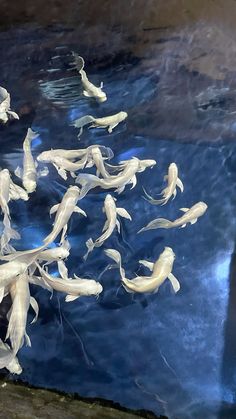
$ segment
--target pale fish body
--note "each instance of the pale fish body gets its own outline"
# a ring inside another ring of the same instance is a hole
[[[17,358],[14,354],[12,350],[9,346],[9,345],[5,343],[0,339],[0,369],[4,368],[8,369],[10,373],[18,375],[22,373],[22,369]]]
[[[31,193],[35,191],[36,190],[37,182],[37,175],[36,166],[31,150],[31,143],[38,135],[38,134],[34,132],[29,128],[26,136],[23,143],[23,150],[24,154],[23,161],[23,172],[18,166],[14,173],[19,177],[22,177],[22,181],[23,185],[27,192],[27,193]]]
[[[63,242],[67,231],[67,224],[73,212],[76,212],[85,216],[87,215],[83,210],[76,206],[78,200],[80,195],[80,189],[76,186],[70,186],[67,190],[62,199],[61,203],[53,206],[50,211],[50,215],[56,212],[55,220],[52,232],[44,239],[45,246],[46,245],[54,241],[62,230],[61,243]]]
[[[160,228],[166,228],[164,229],[179,227],[183,228],[185,227],[187,223],[194,224],[195,224],[200,216],[204,215],[208,207],[206,203],[200,201],[194,205],[189,209],[190,208],[181,208],[180,210],[184,212],[184,215],[174,221],[170,221],[166,219],[161,218],[155,219],[149,223],[146,227],[142,228],[138,233],[148,230]]]
[[[78,136],[80,136],[82,132],[83,127],[86,125],[90,124],[90,128],[108,128],[108,132],[111,133],[116,126],[127,118],[128,114],[123,111],[121,111],[117,113],[116,114],[104,117],[99,118],[95,118],[91,115],[87,115],[73,121],[72,125],[77,128],[80,128],[80,132]]]
[[[26,328],[28,312],[31,303],[36,313],[36,316],[33,322],[36,321],[38,314],[38,305],[35,299],[30,296],[29,284],[28,279],[28,275],[29,274],[25,273],[20,275],[18,279],[10,285],[10,293],[12,301],[12,306],[10,312],[9,322],[7,332],[6,339],[10,339],[12,349],[14,354],[17,354],[18,350],[23,346],[25,339],[28,346],[31,346],[30,339],[26,332]]]
[[[4,123],[3,124],[7,123],[9,119],[19,119],[18,113],[11,111],[10,100],[10,95],[5,88],[1,87],[0,88],[0,122]]]
[[[167,180],[167,186],[161,193],[162,197],[164,198],[158,200],[154,199],[144,190],[146,196],[147,196],[148,200],[151,204],[156,205],[160,204],[165,205],[170,199],[173,195],[173,200],[176,196],[177,192],[177,187],[179,187],[182,193],[184,191],[184,187],[182,181],[179,179],[178,174],[178,168],[176,164],[174,163],[169,164],[168,173],[164,178],[164,180]]]
[[[101,284],[95,280],[87,279],[80,278],[74,275],[75,279],[70,278],[66,279],[56,278],[52,276],[41,268],[39,267],[40,274],[46,283],[54,290],[68,294],[64,300],[68,302],[73,301],[81,296],[91,296],[93,295],[98,296],[102,292],[103,288]]]
[[[85,254],[84,259],[86,260],[88,255],[94,248],[95,247],[99,247],[110,237],[114,230],[117,225],[118,232],[120,233],[120,223],[118,219],[117,220],[117,215],[119,215],[127,219],[132,220],[130,215],[129,214],[124,208],[120,208],[116,207],[115,200],[110,194],[107,194],[104,203],[103,211],[105,212],[107,220],[106,221],[103,228],[104,233],[98,238],[97,238],[94,243],[91,238],[87,240],[86,245],[88,249],[87,253]]]
[[[12,260],[7,262],[0,265],[0,301],[2,300],[4,293],[4,288],[9,286],[19,275],[24,274],[30,265],[34,262],[37,257],[37,252],[34,253],[29,255],[21,255]]]
[[[102,90],[103,84],[102,82],[100,86],[100,87],[95,86],[94,84],[89,81],[86,73],[84,69],[84,59],[80,56],[77,54],[73,52],[73,56],[75,60],[74,62],[76,66],[76,67],[80,74],[83,87],[83,95],[87,97],[91,97],[95,98],[98,102],[103,102],[107,100],[107,98],[106,93]]]
[[[90,166],[95,165],[97,170],[96,173],[97,176],[101,176],[100,175],[104,178],[110,177],[110,175],[107,171],[104,164],[104,160],[105,160],[112,157],[103,157],[100,147],[95,147],[91,150],[89,158],[90,157],[89,163],[85,166],[88,167],[92,167]]]
[[[179,283],[172,273],[173,266],[175,255],[172,249],[166,246],[164,250],[154,264],[144,260],[139,261],[140,263],[149,268],[153,273],[149,276],[138,276],[131,280],[125,277],[125,272],[121,264],[121,256],[119,252],[113,249],[109,249],[105,250],[106,255],[112,259],[115,260],[119,267],[120,271],[122,284],[127,292],[148,293],[153,293],[157,292],[160,286],[164,283],[166,279],[169,279],[171,283],[175,293],[179,291],[180,287]]]
[[[122,192],[127,184],[132,183],[131,189],[135,187],[137,182],[136,173],[144,171],[148,167],[152,167],[156,164],[156,160],[140,160],[137,158],[133,158],[123,163],[123,169],[118,175],[114,176],[110,176],[109,178],[101,179],[96,176],[88,174],[79,174],[75,182],[82,186],[79,200],[82,199],[88,192],[90,190],[96,187],[99,187],[103,189],[111,189],[115,188],[118,194]]]

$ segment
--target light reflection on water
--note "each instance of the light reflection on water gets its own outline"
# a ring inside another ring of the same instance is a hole
[[[98,238],[104,223],[102,209],[105,192],[94,190],[79,204],[88,214],[87,220],[74,213],[69,227],[68,236],[72,248],[68,263],[69,273],[96,279],[109,263],[103,252],[104,248],[113,247],[120,250],[127,276],[131,278],[138,272],[145,272],[138,265],[138,259],[154,260],[167,244],[174,249],[176,256],[173,272],[180,281],[181,291],[175,296],[171,291],[170,283],[165,283],[156,295],[129,295],[120,286],[118,270],[105,271],[100,280],[105,290],[99,299],[81,298],[67,305],[62,296],[55,293],[51,299],[47,291],[31,287],[40,307],[39,319],[36,325],[29,325],[28,332],[32,341],[32,348],[23,348],[18,355],[25,369],[21,378],[29,383],[71,392],[78,392],[83,396],[95,396],[115,400],[128,407],[149,409],[173,417],[188,418],[192,408],[195,413],[190,417],[202,418],[209,411],[215,417],[221,401],[224,385],[221,373],[224,344],[224,324],[228,302],[230,265],[235,239],[236,180],[234,144],[229,142],[213,146],[207,143],[192,141],[185,143],[176,141],[173,134],[174,120],[171,128],[172,136],[166,126],[165,135],[160,135],[159,127],[163,125],[161,110],[157,110],[158,117],[152,114],[152,125],[148,123],[157,94],[165,110],[167,103],[180,108],[185,98],[180,88],[174,97],[173,74],[166,72],[159,75],[161,86],[172,85],[171,96],[165,95],[152,76],[144,75],[138,64],[123,66],[122,71],[110,68],[97,72],[93,69],[94,83],[103,80],[109,100],[100,106],[78,94],[79,83],[77,77],[68,72],[54,80],[47,80],[48,74],[39,82],[41,68],[47,71],[48,62],[32,62],[27,71],[27,76],[22,79],[25,63],[23,54],[13,76],[6,72],[7,66],[13,66],[15,57],[13,50],[12,63],[0,62],[3,77],[1,84],[6,85],[13,95],[12,100],[16,108],[21,107],[25,96],[31,99],[35,112],[31,127],[41,135],[33,143],[34,156],[46,149],[86,147],[94,143],[110,146],[115,154],[115,162],[133,157],[157,159],[157,166],[138,175],[138,184],[134,190],[127,189],[118,198],[119,205],[132,214],[133,222],[122,221],[122,235],[115,233],[102,248],[95,249],[86,262],[82,258],[86,251],[85,242],[89,237]],[[74,180],[62,181],[51,165],[49,178],[40,178],[37,191],[27,203],[14,203],[11,208],[13,221],[17,224],[22,235],[22,243],[16,242],[16,249],[39,246],[50,230],[52,221],[49,216],[50,207],[59,202],[66,188]],[[191,206],[201,199],[208,204],[209,210],[198,223],[185,229],[152,231],[136,235],[140,228],[155,217],[165,217],[172,220],[179,216],[179,208]],[[22,163],[21,144],[29,124],[24,118],[13,125],[1,128],[0,137],[2,144],[0,166],[13,170]],[[142,185],[153,195],[160,193],[168,166],[173,160],[178,165],[180,176],[185,186],[185,192],[163,208],[152,206],[143,199]],[[127,123],[116,128],[110,136],[106,130],[84,130],[79,143],[76,130],[70,126],[71,120],[85,114],[91,114],[97,117],[114,113],[120,110],[127,110],[129,114]],[[205,134],[205,123],[197,113],[190,114],[200,142]],[[56,51],[51,45],[51,59]],[[232,392],[226,389],[229,402]],[[4,42],[11,48],[11,39]],[[184,77],[179,68],[179,80]],[[211,121],[215,114],[211,109],[210,115]],[[49,77],[57,77],[53,71]]]

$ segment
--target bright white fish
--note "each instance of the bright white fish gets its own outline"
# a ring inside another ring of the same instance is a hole
[[[120,223],[116,216],[118,215],[127,219],[132,220],[130,214],[123,208],[116,207],[115,200],[117,200],[110,195],[111,194],[107,194],[104,203],[103,212],[105,212],[107,219],[104,225],[103,229],[104,233],[97,239],[93,242],[92,238],[88,239],[86,243],[88,250],[84,257],[85,261],[89,253],[96,247],[99,247],[111,236],[116,226],[120,234]]]
[[[73,212],[80,214],[86,217],[86,213],[76,205],[80,195],[80,189],[76,186],[70,186],[67,190],[62,199],[61,203],[53,206],[50,211],[50,215],[56,212],[55,220],[52,231],[44,240],[45,245],[47,245],[55,240],[58,235],[62,230],[61,243],[64,241],[67,230],[67,224]]]
[[[64,259],[68,258],[68,257],[70,253],[70,245],[68,241],[66,240],[65,239],[61,245],[54,248],[48,249],[45,250],[40,253],[39,254],[37,260],[40,264],[40,262],[44,262],[43,266],[49,265],[50,264],[54,262],[57,262],[58,268],[58,270],[62,278],[68,277],[68,274],[67,269],[64,262]]]
[[[74,56],[74,61],[73,63],[80,74],[83,87],[83,95],[87,97],[91,97],[95,98],[98,102],[103,102],[107,100],[107,98],[106,93],[102,90],[103,86],[103,82],[101,82],[100,87],[95,86],[95,85],[88,80],[86,73],[84,69],[84,59],[76,53],[72,52],[73,58]]]
[[[1,87],[0,88],[0,122],[4,123],[3,124],[7,123],[9,119],[18,119],[19,121],[19,117],[17,113],[10,110],[10,95],[5,88]]]
[[[37,164],[34,160],[31,150],[31,143],[36,137],[37,139],[38,134],[34,132],[29,128],[26,136],[23,143],[24,158],[23,159],[23,172],[18,166],[15,172],[16,176],[22,178],[22,182],[24,187],[28,193],[32,193],[36,190],[37,182],[37,176],[45,176],[48,174],[48,170],[45,167],[41,172],[37,174]]]
[[[189,209],[190,208],[181,208],[180,210],[184,212],[184,215],[174,221],[170,221],[166,219],[160,218],[152,220],[151,222],[147,224],[147,226],[142,228],[138,233],[148,230],[160,228],[165,228],[165,229],[177,227],[183,228],[185,227],[187,223],[194,224],[195,224],[200,216],[204,215],[208,207],[205,203],[200,201]]]
[[[119,252],[113,249],[109,249],[105,250],[105,254],[113,260],[118,264],[120,270],[121,280],[123,285],[127,292],[150,293],[156,293],[167,278],[171,283],[175,293],[179,291],[180,285],[178,281],[172,273],[173,265],[175,257],[173,250],[169,247],[165,247],[164,251],[161,254],[155,263],[143,260],[140,260],[139,263],[143,265],[149,269],[153,273],[149,276],[137,276],[132,280],[125,278],[125,272],[121,264],[121,256]]]
[[[72,125],[77,128],[80,128],[80,133],[79,131],[78,137],[80,137],[83,131],[83,127],[86,125],[91,124],[89,128],[108,128],[108,133],[112,133],[113,130],[118,124],[126,119],[128,115],[126,112],[121,111],[121,112],[108,116],[99,118],[95,118],[91,115],[87,115],[73,121]]]
[[[129,160],[122,163],[121,165],[123,169],[118,175],[114,176],[110,176],[109,178],[101,179],[96,176],[89,174],[79,174],[75,181],[82,186],[79,199],[82,199],[90,190],[94,188],[99,187],[103,189],[111,189],[115,188],[115,192],[119,194],[124,190],[126,185],[131,183],[132,185],[131,190],[135,187],[137,183],[136,173],[143,172],[146,168],[151,167],[151,168],[156,164],[156,160],[140,160],[135,157]]]
[[[0,171],[0,206],[2,210],[4,216],[3,223],[4,228],[1,236],[0,243],[0,247],[1,253],[8,252],[15,250],[9,244],[10,239],[20,239],[20,236],[18,232],[14,230],[11,226],[10,219],[10,214],[9,210],[8,203],[10,199],[10,175],[9,170],[5,169]]]
[[[25,273],[20,275],[18,279],[10,286],[10,293],[12,301],[12,306],[10,310],[9,322],[7,332],[6,339],[10,339],[12,349],[14,354],[17,354],[18,350],[23,346],[25,339],[27,345],[31,346],[30,339],[26,332],[26,328],[28,311],[31,304],[36,314],[35,318],[33,319],[32,323],[36,322],[38,315],[38,305],[35,299],[30,296],[29,284],[28,279],[28,275],[29,274]]]
[[[164,198],[157,200],[152,198],[144,189],[145,195],[146,195],[148,199],[147,199],[151,204],[156,205],[160,204],[164,205],[168,202],[171,197],[175,198],[177,193],[177,187],[179,187],[182,193],[184,191],[184,187],[182,181],[179,179],[178,174],[178,169],[176,164],[174,163],[169,164],[168,173],[165,177],[164,175],[164,180],[167,180],[168,183],[166,188],[161,192],[162,197]]]
[[[22,369],[19,363],[18,359],[14,354],[9,345],[5,343],[0,339],[0,369],[2,368],[6,368],[8,369],[10,373],[18,375],[22,373]]]
[[[110,176],[109,175],[104,166],[104,160],[111,159],[114,155],[111,149],[107,147],[103,146],[96,145],[92,145],[85,149],[71,150],[62,150],[64,149],[51,150],[43,152],[36,159],[41,162],[52,163],[58,172],[61,177],[66,180],[67,178],[67,171],[69,171],[72,177],[75,177],[75,172],[85,167],[92,167],[94,164],[97,168],[98,173],[101,173],[106,176]],[[81,157],[79,161],[74,161],[77,157]]]
[[[94,280],[80,278],[74,275],[75,279],[70,278],[66,279],[56,278],[52,276],[47,272],[39,266],[38,267],[40,274],[45,282],[53,289],[60,292],[66,293],[67,295],[65,299],[66,302],[70,302],[73,301],[81,296],[89,296],[93,295],[97,296],[101,293],[103,289],[102,285]]]

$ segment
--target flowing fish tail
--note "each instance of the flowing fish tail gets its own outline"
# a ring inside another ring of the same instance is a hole
[[[92,252],[95,246],[95,244],[92,239],[93,238],[89,238],[86,242],[87,249],[88,249],[86,253],[83,257],[83,258],[86,262],[88,256],[90,252]]]
[[[94,122],[94,117],[90,115],[86,115],[82,117],[73,121],[71,125],[75,127],[76,128],[80,128],[80,130],[78,136],[79,137],[80,137],[83,131],[83,127],[86,125],[90,124],[90,123]]]
[[[16,374],[20,374],[22,371],[22,369],[19,363],[17,358],[13,352],[7,344],[3,343],[3,342],[0,338],[0,369],[5,368],[6,368],[12,373]]]
[[[79,174],[75,181],[76,184],[77,182],[80,186],[81,184],[81,189],[79,199],[80,201],[91,189],[95,188],[101,184],[101,179],[94,175],[88,174]]]
[[[165,198],[162,198],[158,200],[154,199],[151,195],[148,194],[144,188],[143,189],[143,190],[145,194],[146,195],[142,197],[151,204],[154,205],[164,205],[169,201]],[[162,194],[163,196],[163,193]]]
[[[140,230],[139,229],[138,233],[149,230],[161,228],[167,229],[172,227],[173,223],[172,221],[162,218],[158,218],[153,220]]]
[[[0,249],[2,254],[8,252],[10,253],[11,252],[15,250],[12,246],[9,245],[9,243],[11,239],[17,239],[17,240],[21,238],[20,234],[15,230],[11,227],[10,220],[7,214],[5,213],[3,222],[4,228],[3,233],[0,240]]]
[[[122,263],[121,259],[121,255],[120,254],[117,250],[113,249],[107,249],[104,251],[106,255],[116,262],[119,268],[122,281],[125,279],[125,271],[122,267],[121,263]]]
[[[81,72],[82,69],[83,71],[84,66],[85,62],[84,64],[84,59],[76,53],[72,51],[72,55],[74,59],[74,61],[70,64],[75,65],[76,70],[79,72]]]

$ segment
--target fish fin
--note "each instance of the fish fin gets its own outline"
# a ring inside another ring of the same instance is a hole
[[[61,237],[60,241],[60,245],[61,244],[64,242],[67,231],[67,227],[68,229],[67,223],[63,228]]]
[[[92,239],[93,238],[89,238],[86,242],[86,246],[88,250],[84,256],[83,257],[84,260],[86,260],[90,252],[92,252],[95,246],[95,244]]]
[[[49,213],[50,213],[50,216],[55,213],[58,209],[60,204],[55,204],[57,205],[52,206]]]
[[[102,81],[100,84],[100,88],[103,89],[104,85],[104,83]]]
[[[66,266],[64,261],[63,260],[59,260],[57,263],[58,267],[59,275],[60,273],[61,278],[66,279],[68,279],[68,270]]]
[[[123,192],[125,188],[125,184],[124,186],[122,186],[116,189],[115,192],[117,192],[119,194]]]
[[[75,206],[74,211],[76,213],[83,215],[85,217],[87,217],[87,214],[82,209],[77,206]]]
[[[164,179],[164,181],[168,180],[168,175],[165,175],[163,179]]]
[[[8,110],[7,113],[8,114],[14,119],[20,120],[19,119],[19,117],[17,113],[13,111]]]
[[[116,207],[116,211],[119,216],[120,214],[120,216],[130,220],[132,220],[131,216],[130,215],[126,210],[126,209],[118,207]]]
[[[103,227],[102,232],[103,232],[107,229],[109,225],[109,221],[107,219]]]
[[[172,200],[174,200],[176,196],[177,192],[176,187],[175,190],[173,192],[173,196]]]
[[[35,298],[31,296],[30,299],[30,304],[33,309],[35,313],[35,317],[34,318],[31,322],[31,324],[35,323],[36,322],[38,318],[39,308],[38,304]]]
[[[176,277],[171,273],[168,275],[168,279],[169,279],[171,283],[175,293],[177,293],[178,292],[180,288],[180,284]]]
[[[177,178],[176,186],[177,185],[178,186],[182,193],[183,193],[184,190],[184,186],[181,180],[179,179],[181,178]]]
[[[125,285],[125,284],[122,280],[122,285],[126,291],[128,293],[132,294],[135,292],[133,290],[129,289],[127,285]]]
[[[31,346],[31,341],[27,333],[25,332],[24,338],[25,336],[26,346],[32,347]]]
[[[154,265],[154,263],[144,260],[139,260],[139,264],[140,264],[146,267],[151,271],[153,271]]]
[[[71,177],[75,179],[77,176],[74,172],[70,172]]]
[[[91,94],[90,94],[85,90],[83,90],[83,95],[86,97],[92,97]]]
[[[115,123],[110,125],[109,125],[108,129],[108,133],[112,133],[113,129],[120,123]]]
[[[57,170],[59,175],[64,179],[62,180],[67,180],[67,175],[66,170],[61,168],[62,169],[59,169]]]
[[[186,227],[186,223],[184,224],[179,228],[185,228]]]
[[[132,189],[136,186],[137,182],[137,178],[135,174],[131,179],[129,183],[132,183],[132,187],[129,189]]]
[[[45,167],[38,172],[38,177],[45,177],[49,174],[49,170],[48,167],[45,166]]]
[[[67,296],[66,294],[65,301],[67,302],[71,302],[79,298],[81,296],[78,295],[76,296],[68,294]]]
[[[106,249],[104,252],[107,256],[116,262],[119,268],[121,277],[124,278],[125,276],[125,271],[122,267],[121,262],[121,255],[117,250],[113,249]]]
[[[186,212],[190,209],[186,207],[182,207],[184,208],[180,208],[179,210],[185,213]]]
[[[4,287],[1,287],[0,290],[0,303],[1,303],[4,297]]]
[[[92,159],[86,164],[86,166],[84,167],[88,168],[92,168],[94,165],[94,163]]]
[[[15,170],[14,173],[18,178],[22,179],[22,173],[23,171],[21,170],[23,169],[18,166]]]
[[[119,235],[120,233],[120,224],[119,220],[116,220],[116,224]]]
[[[198,218],[193,219],[190,223],[191,225],[195,224],[198,220]]]

